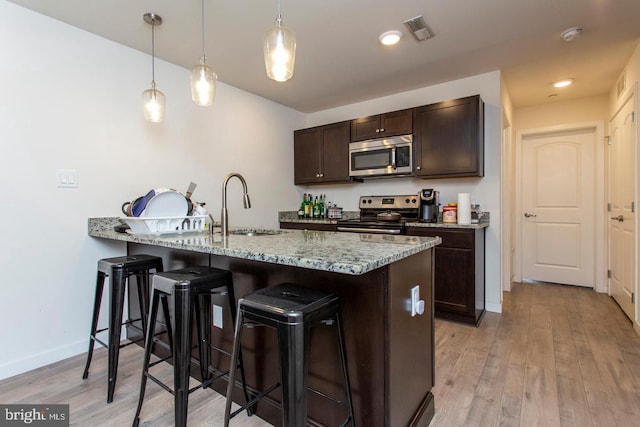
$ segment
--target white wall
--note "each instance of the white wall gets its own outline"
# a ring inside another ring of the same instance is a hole
[[[380,113],[429,104],[441,101],[479,94],[485,103],[485,177],[479,178],[434,179],[429,180],[400,178],[365,181],[359,184],[299,187],[299,192],[326,193],[329,199],[348,210],[358,210],[358,197],[362,195],[415,194],[422,188],[433,188],[441,192],[441,202],[445,203],[457,200],[457,192],[470,192],[472,196],[481,206],[481,210],[491,212],[491,225],[486,230],[486,306],[489,311],[501,312],[501,265],[500,242],[501,216],[500,199],[501,155],[501,122],[502,118],[500,72],[495,71],[480,75],[406,92],[310,114],[308,120],[308,126],[315,126]]]
[[[241,172],[246,179],[253,206],[251,210],[242,209],[239,181],[229,182],[229,208],[232,225],[278,227],[277,211],[298,202],[298,193],[293,184],[292,130],[305,126],[306,115],[219,82],[215,107],[205,109],[191,104],[187,70],[162,61],[156,61],[156,82],[167,97],[166,121],[158,125],[143,121],[140,95],[151,83],[150,56],[0,0],[0,148],[0,176],[2,180],[0,219],[3,228],[0,249],[0,379],[86,351],[98,258],[124,254],[124,245],[87,237],[87,217],[120,216],[120,205],[161,185],[184,191],[191,180],[198,184],[193,199],[207,202],[207,206],[219,219],[222,180],[229,171]],[[56,189],[56,169],[77,169],[80,183],[77,189]]]

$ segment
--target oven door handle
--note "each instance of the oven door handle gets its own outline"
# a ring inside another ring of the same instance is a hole
[[[391,167],[395,170],[397,169],[396,154],[396,148],[395,144],[392,148],[391,153],[392,156],[391,161]]]
[[[349,232],[365,233],[376,234],[390,234],[397,235],[401,234],[401,230],[397,229],[374,229],[354,227],[342,227],[338,226],[336,231]]]

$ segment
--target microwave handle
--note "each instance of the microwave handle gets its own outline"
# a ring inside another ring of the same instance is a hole
[[[393,146],[392,151],[391,149],[392,155],[391,161],[392,161],[391,165],[394,170],[397,169],[396,158],[396,146]]]

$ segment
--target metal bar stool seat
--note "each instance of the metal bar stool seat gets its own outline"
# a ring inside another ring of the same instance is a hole
[[[343,405],[347,414],[341,425],[354,425],[353,407],[347,367],[346,353],[339,298],[335,294],[317,289],[306,288],[289,283],[284,283],[259,290],[239,300],[231,365],[233,367],[241,347],[242,332],[244,328],[259,325],[275,328],[277,332],[279,353],[280,381],[255,397],[233,413],[231,413],[232,397],[231,392],[234,381],[234,370],[230,374],[226,402],[224,426],[228,427],[230,419],[245,409],[252,407],[254,403],[280,386],[282,394],[282,415],[284,427],[300,427],[306,425],[307,417],[307,390],[316,391],[308,388],[309,348],[310,328],[321,323],[336,326],[338,349],[344,384],[345,400],[338,400],[319,392],[317,394]]]
[[[132,426],[138,426],[145,393],[147,377],[174,395],[175,427],[186,427],[189,394],[200,388],[206,388],[214,381],[227,375],[228,371],[222,372],[210,367],[209,349],[213,349],[228,356],[232,355],[221,349],[210,345],[210,338],[212,321],[211,294],[227,295],[232,322],[235,323],[236,303],[233,289],[232,276],[229,271],[205,266],[199,266],[169,271],[155,275],[153,279],[152,299],[145,341],[145,350],[138,405]],[[158,313],[158,304],[162,302],[171,353],[169,357],[149,363],[154,343],[154,327]],[[192,347],[192,322],[195,317],[198,338],[199,362],[201,381],[199,385],[189,389],[189,384]],[[169,359],[173,360],[173,389],[148,372],[150,368]],[[248,401],[248,396],[244,380],[244,369],[241,358],[235,360],[236,367],[240,367],[244,394]],[[173,310],[169,310],[168,298],[173,298]]]
[[[143,337],[146,333],[146,327],[148,310],[149,280],[152,270],[158,273],[163,271],[162,257],[141,254],[137,255],[100,259],[97,264],[97,278],[92,321],[86,365],[83,374],[83,379],[87,379],[93,354],[94,346],[96,342],[108,349],[108,380],[107,403],[112,403],[115,388],[120,348],[140,340],[136,340],[121,344],[121,327],[137,321],[141,321]],[[129,280],[134,274],[136,279],[141,318],[131,319],[131,315],[123,324],[124,301]],[[98,323],[105,280],[109,276],[109,322],[107,328],[98,329]],[[98,334],[108,330],[108,339],[106,343],[98,338]]]

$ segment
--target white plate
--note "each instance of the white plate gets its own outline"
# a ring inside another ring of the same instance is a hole
[[[186,199],[182,194],[172,190],[169,190],[157,193],[154,197],[150,199],[141,215],[143,217],[177,217],[186,216],[188,212],[188,203]]]

